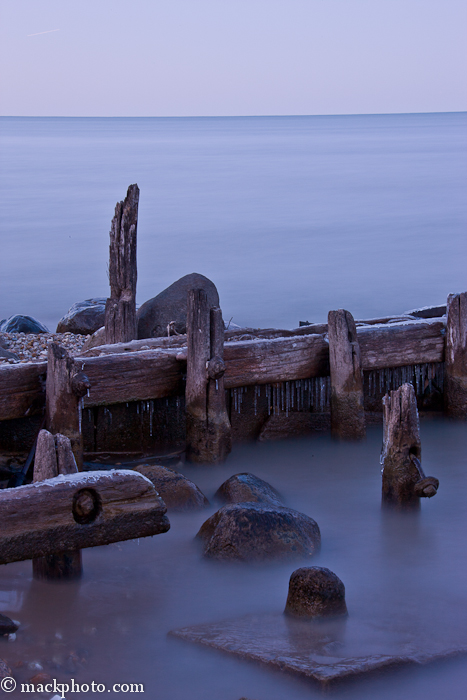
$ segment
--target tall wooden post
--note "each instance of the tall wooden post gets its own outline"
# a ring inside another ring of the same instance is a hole
[[[63,435],[58,434],[54,436],[46,430],[41,430],[38,437],[35,458],[33,479],[34,483],[53,478],[59,474],[69,474],[77,472],[77,467],[72,450],[70,440]],[[81,550],[71,550],[34,558],[33,561],[33,578],[41,580],[69,580],[79,578],[82,574],[82,563]]]
[[[129,342],[137,337],[136,306],[137,263],[136,254],[138,205],[139,201],[139,187],[135,184],[129,187],[124,201],[117,203],[114,217],[111,224],[109,258],[109,280],[111,293],[106,303],[105,314],[106,343]]]
[[[331,388],[331,427],[333,435],[343,439],[362,439],[365,435],[365,420],[363,400],[363,379],[361,366],[360,351],[354,319],[351,313],[343,309],[328,313],[328,330]]]
[[[187,308],[187,371],[186,394],[186,454],[188,462],[217,463],[222,461],[230,450],[231,445],[230,428],[225,401],[225,394],[223,380],[224,369],[223,354],[223,336],[224,332],[221,312],[218,308],[211,310],[208,305],[207,296],[205,290],[197,289],[188,291]]]
[[[382,487],[382,501],[383,505],[404,509],[418,510],[420,506],[419,497],[431,497],[436,494],[439,483],[435,477],[426,477],[421,467],[421,446],[419,421],[415,391],[411,384],[405,384],[383,397],[383,445],[381,457],[381,462],[383,466]]]
[[[447,302],[447,320],[445,354],[445,386],[444,390],[446,414],[459,419],[467,420],[467,291],[460,294],[449,295]]]
[[[76,463],[80,470],[83,460],[83,442],[81,430],[81,407],[80,402],[90,386],[89,382],[85,374],[79,370],[79,366],[63,347],[56,343],[50,343],[48,347],[48,357],[46,387],[46,428],[53,434],[60,433],[69,438]]]

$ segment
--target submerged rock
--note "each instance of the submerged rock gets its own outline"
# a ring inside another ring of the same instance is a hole
[[[250,502],[265,503],[279,506],[283,505],[283,501],[280,495],[270,484],[251,473],[241,473],[232,476],[220,486],[215,495],[216,499],[225,503],[237,503]]]
[[[73,304],[66,314],[62,317],[58,323],[56,333],[63,333],[68,332],[85,335],[92,334],[105,324],[105,310],[106,298],[92,298]]]
[[[18,630],[19,625],[8,617],[0,613],[0,635],[12,634]]]
[[[12,671],[8,664],[4,659],[0,658],[0,679],[13,676],[12,675]],[[11,688],[9,689],[5,688],[6,692],[11,692],[9,691],[15,688]]]
[[[0,331],[11,333],[47,333],[49,332],[48,328],[32,317],[19,314],[17,314],[5,320],[0,323]]]
[[[214,307],[219,306],[219,297],[216,287],[212,281],[198,273],[192,273],[179,279],[155,297],[145,302],[137,311],[138,339],[168,336],[168,325],[171,324],[170,330],[172,335],[186,333],[187,303],[188,290],[200,288],[206,292],[209,306]]]
[[[243,503],[224,506],[208,519],[202,526],[196,536],[204,542],[204,556],[220,560],[255,561],[283,558],[293,558],[311,556],[319,550],[321,541],[319,527],[313,519],[297,511],[282,506],[254,503]]]
[[[311,619],[318,618],[344,616],[348,615],[345,599],[345,587],[341,580],[329,569],[315,566],[299,568],[293,572],[290,578],[288,596],[284,613],[290,616]]]
[[[202,509],[209,505],[209,501],[201,491],[195,484],[180,473],[163,466],[151,465],[140,465],[135,469],[150,480],[169,510],[176,511],[180,511],[197,510]]]

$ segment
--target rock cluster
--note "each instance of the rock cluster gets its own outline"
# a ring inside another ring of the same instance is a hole
[[[0,332],[0,364],[5,363],[14,364],[32,362],[42,362],[47,360],[47,346],[49,342],[55,342],[59,343],[67,349],[70,354],[74,355],[79,354],[84,343],[89,336],[77,335],[70,333],[59,334],[55,333],[14,333]]]

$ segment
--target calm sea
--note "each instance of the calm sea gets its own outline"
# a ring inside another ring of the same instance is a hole
[[[138,303],[144,302],[183,275],[195,271],[210,277],[218,286],[224,317],[242,325],[295,327],[300,320],[324,321],[329,309],[347,307],[358,318],[401,312],[422,305],[443,303],[448,293],[466,290],[467,214],[467,115],[463,113],[316,117],[200,118],[4,118],[0,120],[2,265],[1,270],[0,319],[16,313],[31,314],[53,328],[73,302],[94,296],[107,296],[108,231],[116,202],[124,198],[128,184],[137,182],[141,190],[138,232]]]

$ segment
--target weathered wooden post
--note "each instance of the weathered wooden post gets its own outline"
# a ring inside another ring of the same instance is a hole
[[[139,187],[135,184],[129,187],[124,201],[117,203],[110,233],[109,264],[109,280],[111,293],[106,303],[105,314],[105,327],[106,343],[129,342],[137,337],[136,304],[137,265],[136,252],[138,206],[139,200]]]
[[[431,497],[435,495],[440,482],[434,477],[426,477],[421,467],[421,445],[418,412],[414,387],[410,384],[405,384],[383,397],[383,445],[381,457],[381,463],[383,467],[382,484],[382,504],[402,509],[417,510],[420,506],[420,497]]]
[[[447,302],[447,320],[445,354],[445,386],[444,390],[445,400],[445,409],[447,414],[453,417],[466,420],[467,416],[467,292],[449,295]]]
[[[359,439],[365,437],[365,418],[363,400],[363,379],[361,366],[360,351],[355,323],[352,315],[348,310],[340,309],[328,313],[328,328],[331,393],[331,427],[333,435],[343,439]]]
[[[38,437],[34,465],[34,483],[53,478],[60,474],[70,474],[78,472],[77,467],[73,454],[70,440],[60,433],[54,436],[46,430],[41,430]],[[39,557],[33,558],[33,575],[34,579],[61,580],[69,580],[79,578],[82,573],[82,563],[81,550],[77,549]]]
[[[217,308],[209,309],[206,292],[200,289],[188,291],[187,310],[187,370],[186,393],[186,454],[188,462],[219,463],[226,457],[231,448],[231,431],[226,406],[223,376],[225,368],[223,360],[223,340],[224,332],[221,309]]]
[[[84,372],[80,371],[79,366],[63,347],[55,343],[50,343],[48,347],[48,357],[46,387],[46,428],[53,434],[60,433],[69,438],[76,463],[80,469],[83,461],[83,442],[81,430],[81,400],[91,386]]]

